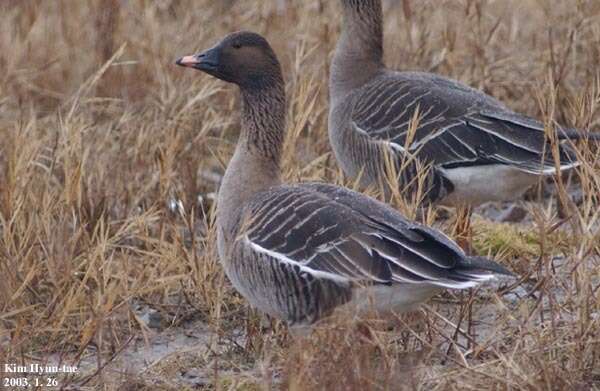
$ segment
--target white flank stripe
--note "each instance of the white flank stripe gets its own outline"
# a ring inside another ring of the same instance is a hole
[[[437,281],[431,282],[435,285],[447,288],[456,289],[465,289],[474,287],[480,284],[479,283],[478,281],[477,281],[455,282],[447,280],[448,281]]]
[[[463,272],[462,274],[466,277],[470,278],[477,282],[482,282],[494,279],[496,277],[495,276],[491,271],[490,274],[481,274],[467,273]]]
[[[495,156],[500,162],[505,164],[516,168],[525,172],[530,173],[536,175],[552,175],[556,173],[556,170],[554,166],[550,166],[549,168],[537,170],[528,168],[521,165],[517,161],[513,161],[505,157],[495,154],[491,156]],[[563,171],[577,167],[582,163],[577,161],[567,164],[561,165],[559,168],[560,171]],[[540,166],[544,167],[548,166],[540,162]]]
[[[320,278],[333,280],[342,283],[347,284],[351,281],[349,279],[343,276],[323,271],[313,269],[302,264],[294,260],[287,257],[286,255],[272,251],[261,246],[253,242],[246,236],[244,239],[245,243],[258,253],[264,254],[273,258],[279,261],[290,265],[297,266],[300,270],[302,272],[310,274],[316,278]]]
[[[580,162],[573,162],[573,163],[562,165],[560,167],[560,171],[562,171],[576,167],[577,167],[582,163]],[[543,173],[546,174],[551,174],[555,173],[555,169],[553,168],[547,170],[543,170]]]

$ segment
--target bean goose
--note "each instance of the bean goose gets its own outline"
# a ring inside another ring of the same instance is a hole
[[[542,175],[555,174],[557,170],[542,123],[512,111],[491,96],[447,78],[430,73],[414,72],[397,72],[387,69],[383,62],[382,9],[380,0],[340,0],[343,10],[343,27],[332,62],[330,80],[329,138],[339,164],[347,175],[354,177],[360,176],[363,184],[379,181],[387,168],[394,167],[398,173],[398,183],[401,189],[407,189],[410,195],[416,188],[416,177],[421,168],[429,167],[423,183],[425,200],[453,206],[464,204],[473,206],[488,201],[510,200],[518,197]],[[560,171],[579,165],[572,147],[562,142],[559,146]],[[557,135],[560,141],[585,137],[598,140],[600,135],[586,135],[571,129],[560,129]],[[390,156],[394,166],[384,162]],[[410,125],[416,123],[415,131],[409,131]]]
[[[232,284],[253,306],[294,326],[307,326],[330,314],[339,307],[366,309],[369,297],[376,309],[402,311],[414,307],[442,288],[467,288],[492,278],[497,274],[510,274],[501,265],[481,257],[469,257],[453,242],[440,232],[408,220],[385,204],[348,189],[323,183],[282,184],[280,180],[280,161],[285,128],[285,102],[284,83],[279,62],[269,44],[262,36],[248,32],[237,32],[227,36],[215,46],[200,54],[182,57],[176,64],[197,69],[222,80],[236,84],[240,88],[242,102],[241,131],[234,154],[228,165],[218,193],[216,226],[219,258]]]

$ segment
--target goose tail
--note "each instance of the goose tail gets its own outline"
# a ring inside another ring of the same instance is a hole
[[[468,256],[461,261],[454,270],[453,273],[458,279],[472,282],[475,285],[481,282],[493,279],[497,277],[516,277],[515,275],[503,266],[496,262],[484,257],[478,256]]]
[[[583,131],[575,129],[559,129],[557,133],[560,140],[587,140],[596,142],[600,141],[600,133],[595,132]]]

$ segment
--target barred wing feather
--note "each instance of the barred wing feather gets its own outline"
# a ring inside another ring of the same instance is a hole
[[[405,283],[434,285],[457,288],[469,287],[492,277],[494,271],[481,269],[469,263],[469,258],[449,239],[437,231],[408,221],[395,211],[387,206],[353,191],[326,184],[312,183],[289,186],[280,186],[261,195],[249,208],[250,219],[241,241],[247,250],[265,255],[280,262],[293,265],[297,273],[307,273],[316,278],[323,278],[342,283],[383,284]],[[504,272],[502,267],[494,272]]]
[[[530,118],[511,112],[496,100],[478,91],[438,76],[413,73],[394,73],[386,77],[380,77],[360,90],[351,114],[351,126],[375,140],[385,141],[397,146],[396,150],[404,150],[411,122],[417,112],[417,126],[408,151],[426,162],[442,168],[492,164],[505,164],[533,173],[554,172],[554,160],[547,143],[543,124]],[[559,152],[562,170],[577,165],[576,153],[567,145],[562,145]],[[559,136],[568,133],[573,134],[573,130],[559,130]]]

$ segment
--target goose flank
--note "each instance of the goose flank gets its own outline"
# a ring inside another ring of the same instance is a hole
[[[556,174],[555,162],[542,123],[512,111],[495,98],[455,81],[435,74],[418,72],[398,72],[387,69],[383,62],[382,6],[380,0],[339,0],[343,11],[343,24],[332,62],[330,80],[329,138],[337,160],[345,173],[352,177],[361,176],[362,185],[381,180],[386,170],[385,159],[389,156],[398,175],[398,185],[411,195],[417,188],[415,177],[424,172],[424,201],[456,206],[463,204],[474,206],[487,201],[499,201],[517,198],[542,175]],[[599,134],[586,134],[578,130],[559,128],[556,133],[559,140],[560,171],[576,167],[579,163],[570,142],[579,138],[600,139]],[[409,143],[407,139],[412,119],[417,118],[416,129]]]
[[[481,257],[469,257],[452,241],[440,232],[408,220],[391,208],[373,199],[341,187],[322,183],[282,184],[279,176],[281,152],[285,131],[285,95],[281,67],[273,50],[262,36],[248,32],[237,32],[227,36],[214,47],[202,53],[177,60],[178,65],[194,68],[239,86],[242,102],[241,131],[235,152],[227,167],[218,195],[216,226],[219,258],[232,284],[253,306],[294,326],[307,326],[331,314],[336,308],[358,306],[359,310],[366,309],[368,298],[372,296],[376,309],[403,311],[413,308],[442,288],[467,288],[488,280],[499,274],[510,274],[503,266]]]

